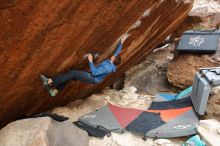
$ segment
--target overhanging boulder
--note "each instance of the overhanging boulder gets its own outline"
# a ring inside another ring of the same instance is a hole
[[[0,107],[1,127],[21,115],[29,115],[50,109],[52,107],[64,105],[73,100],[85,97],[96,91],[100,90],[104,87],[111,84],[120,76],[133,65],[144,57],[156,46],[161,42],[174,30],[182,23],[192,6],[192,1],[180,0],[163,0],[147,1],[145,0],[121,1],[95,0],[97,1],[64,0],[61,2],[47,1],[10,1],[2,0],[0,10],[0,62],[1,68],[0,85]],[[52,76],[66,71],[72,68],[85,70],[88,69],[87,60],[82,61],[83,55],[92,51],[100,54],[99,62],[110,56],[118,39],[127,31],[131,35],[124,45],[122,53],[122,63],[115,74],[110,75],[102,84],[96,85],[89,85],[76,82],[70,84],[55,98],[51,98],[42,86],[39,77],[40,72]]]

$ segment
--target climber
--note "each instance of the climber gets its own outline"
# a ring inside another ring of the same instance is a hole
[[[82,82],[91,84],[95,84],[99,83],[104,80],[105,77],[109,74],[116,71],[116,66],[120,64],[121,60],[119,54],[122,48],[122,46],[124,42],[128,37],[130,35],[126,34],[121,37],[121,38],[113,55],[110,59],[105,60],[97,66],[95,66],[93,62],[93,58],[92,54],[89,54],[87,57],[89,62],[90,72],[82,71],[78,70],[74,70],[74,69],[66,73],[62,74],[59,75],[52,78],[48,78],[42,74],[40,75],[42,80],[43,80],[45,85],[46,85],[49,92],[50,92],[51,96],[56,96],[56,95],[60,89],[62,89],[67,83],[68,82],[72,80],[77,80]]]

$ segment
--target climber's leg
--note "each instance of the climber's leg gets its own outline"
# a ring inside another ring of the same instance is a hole
[[[94,77],[91,75],[92,74],[84,71],[74,70],[72,70],[68,72],[57,76],[53,78],[52,77],[52,82],[55,86],[56,87],[59,89],[62,89],[66,84],[67,83],[72,80],[76,80],[87,83],[94,84],[96,83]]]

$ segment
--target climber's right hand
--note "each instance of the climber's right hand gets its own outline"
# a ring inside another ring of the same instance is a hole
[[[129,34],[125,33],[127,34],[124,34],[121,38],[121,43],[123,44],[125,41],[129,36]]]
[[[92,54],[88,54],[88,58],[89,62],[93,62],[93,58]]]

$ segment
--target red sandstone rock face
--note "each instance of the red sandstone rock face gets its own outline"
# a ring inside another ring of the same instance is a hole
[[[29,115],[49,109],[55,106],[59,106],[64,105],[73,100],[85,97],[94,92],[99,90],[112,83],[123,73],[138,61],[144,57],[181,23],[182,23],[191,8],[192,3],[179,0],[155,0],[153,1],[139,0],[126,1],[122,0],[98,0],[94,1],[88,0],[57,0],[59,1],[47,0],[41,1],[35,0],[31,1],[27,0],[20,1],[14,0],[2,0],[0,7],[0,70],[1,74],[0,79],[0,115],[1,121],[0,125],[3,125],[21,115]],[[83,55],[92,51],[98,52],[101,55],[97,62],[100,62],[112,54],[115,44],[121,35],[128,31],[132,35],[125,43],[122,53],[122,63],[118,68],[117,73],[110,75],[102,84],[96,85],[91,85],[74,82],[70,83],[56,98],[51,98],[42,86],[39,77],[40,72],[52,76],[66,71],[72,68],[79,69],[88,69],[87,61],[81,61]],[[131,26],[139,20],[142,24],[137,28]]]

